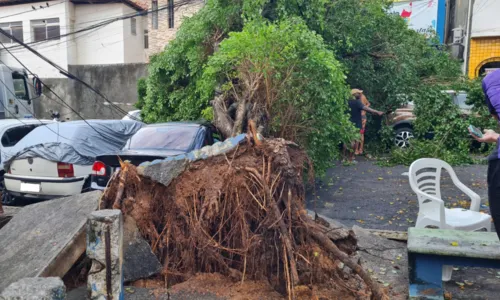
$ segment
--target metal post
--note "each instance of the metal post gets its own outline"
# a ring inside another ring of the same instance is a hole
[[[100,210],[92,213],[87,224],[87,255],[92,261],[92,266],[89,274],[87,283],[90,296],[90,299],[123,300],[123,274],[122,270],[123,258],[123,222],[122,215],[120,210]]]

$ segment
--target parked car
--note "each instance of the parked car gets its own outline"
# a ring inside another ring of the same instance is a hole
[[[407,104],[395,110],[394,112],[390,114],[388,119],[389,123],[394,129],[394,143],[397,147],[404,148],[409,146],[411,141],[414,137],[413,122],[417,119],[413,112],[414,108],[414,103],[410,101]],[[442,92],[449,95],[454,104],[456,104],[461,110],[464,115],[470,115],[472,106],[466,104],[467,96],[466,92],[458,92],[451,90]],[[428,137],[432,137],[432,133],[428,133]]]
[[[96,156],[121,149],[130,137],[143,127],[143,123],[135,121],[111,120],[90,120],[86,121],[75,121],[60,123],[54,123],[34,129],[12,148],[13,153],[6,159],[4,168],[9,171],[4,175],[5,187],[3,201],[10,204],[18,198],[43,200],[70,195],[78,194],[85,190],[90,188],[90,177],[92,166]]]
[[[123,117],[122,120],[133,120],[140,121],[141,119],[141,110],[135,110],[133,111],[129,111],[126,116]]]
[[[0,121],[0,167],[0,191],[4,189],[4,176],[5,172],[3,168],[5,156],[11,153],[14,146],[24,137],[33,130],[39,126],[52,123],[52,121],[48,120],[22,119],[24,120],[12,119],[5,119]]]
[[[92,168],[91,189],[104,190],[111,176],[120,166],[119,159],[130,161],[133,165],[138,165],[144,162],[160,159],[192,151],[214,143],[214,136],[215,130],[213,126],[208,124],[189,122],[172,122],[170,123],[154,124],[146,126],[141,129],[133,136],[130,139],[122,150],[111,152],[105,155],[97,156],[94,164]]]

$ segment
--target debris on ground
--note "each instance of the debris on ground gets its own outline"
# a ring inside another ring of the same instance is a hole
[[[0,292],[10,284],[26,277],[63,277],[86,250],[86,236],[85,227],[88,215],[98,208],[98,201],[102,192],[96,191],[38,203],[24,207],[0,230],[0,288]]]
[[[193,160],[171,159],[158,165],[168,169],[169,162],[176,165],[176,177],[160,173],[161,180],[155,180],[143,175],[148,174],[148,167],[136,167],[126,162],[111,182],[101,201],[101,208],[117,208],[134,219],[141,233],[162,265],[163,286],[169,288],[177,283],[190,282],[190,287],[202,276],[222,276],[227,279],[217,280],[220,291],[236,283],[251,281],[264,282],[279,294],[300,299],[387,299],[386,290],[361,267],[356,251],[356,239],[352,231],[345,228],[329,228],[308,216],[305,207],[304,178],[312,178],[312,172],[304,173],[305,168],[311,169],[307,155],[296,145],[281,139],[269,139],[259,143],[249,138],[228,152]],[[208,272],[212,275],[195,275]],[[209,285],[217,288],[214,283]]]

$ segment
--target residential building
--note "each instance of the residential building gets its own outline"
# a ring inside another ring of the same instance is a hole
[[[30,0],[0,0],[0,27],[20,40],[29,45],[66,70],[70,66],[87,65],[145,63],[147,59],[145,33],[147,21],[147,16],[141,13],[146,9],[130,0],[52,0],[43,2]],[[62,74],[35,55],[0,33],[0,41],[20,60],[31,70],[41,78],[64,78]],[[19,66],[18,62],[0,44],[0,58],[6,65]],[[123,16],[130,16],[134,14],[138,15],[131,18],[110,22],[105,26],[96,25]]]
[[[184,18],[192,16],[202,8],[205,2],[204,0],[149,0],[149,10],[150,10],[147,33],[149,38],[149,47],[148,52],[149,56],[161,52],[169,42],[175,38],[176,33]]]
[[[468,74],[470,78],[481,76],[495,69],[500,68],[500,20],[499,16],[500,12],[500,1],[482,0],[475,0],[472,11],[472,21],[468,68]]]

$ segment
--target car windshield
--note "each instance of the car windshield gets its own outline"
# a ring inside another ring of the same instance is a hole
[[[199,129],[197,126],[170,126],[158,127],[145,127],[138,131],[130,140],[126,148],[131,149],[160,149],[171,150],[188,151],[194,140]]]

